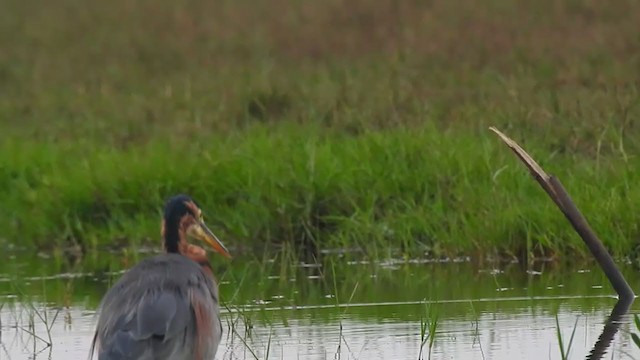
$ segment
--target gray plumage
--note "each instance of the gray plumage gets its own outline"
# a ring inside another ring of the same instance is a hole
[[[219,316],[217,286],[211,276],[207,274],[201,265],[182,255],[176,254],[163,254],[144,260],[124,274],[121,278],[106,294],[100,306],[100,315],[90,356],[96,351],[100,360],[152,359],[199,360],[209,360],[214,358],[222,333],[222,328]]]

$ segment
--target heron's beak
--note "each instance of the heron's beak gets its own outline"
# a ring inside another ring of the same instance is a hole
[[[201,220],[194,225],[189,228],[189,234],[195,238],[199,240],[204,242],[209,245],[217,252],[226,257],[230,259],[231,257],[230,253],[224,245]]]

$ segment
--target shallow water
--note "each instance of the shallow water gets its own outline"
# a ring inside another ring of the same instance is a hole
[[[266,359],[287,359],[418,359],[421,353],[424,358],[443,359],[561,359],[558,326],[566,349],[574,332],[568,359],[578,359],[587,357],[601,333],[616,301],[604,276],[593,266],[567,267],[544,263],[527,268],[517,264],[494,263],[476,264],[464,259],[446,262],[389,260],[381,262],[342,261],[322,267],[305,264],[289,267],[277,261],[262,263],[236,261],[219,265],[220,290],[226,305],[222,315],[226,331],[216,359]],[[0,296],[4,305],[0,311],[0,359],[86,359],[95,323],[95,309],[102,295],[128,262],[117,259],[84,259],[80,261],[15,256],[8,262],[0,265]],[[640,333],[633,323],[632,314],[640,312],[634,303],[629,313],[620,319],[621,326],[607,351],[606,359],[640,358],[640,352],[631,339],[630,332]],[[421,323],[436,322],[434,341],[430,350],[428,338],[421,350]],[[625,273],[634,289],[640,280],[632,268],[624,268]],[[50,334],[52,346],[46,346]]]

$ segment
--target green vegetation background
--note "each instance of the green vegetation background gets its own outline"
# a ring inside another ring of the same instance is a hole
[[[638,243],[640,116],[640,3],[633,1],[469,1],[332,0],[315,2],[289,0],[153,1],[5,0],[0,19],[0,243],[47,249],[157,244],[161,203],[172,193],[186,192],[203,206],[210,226],[235,250],[284,243],[298,249],[359,248],[370,254],[445,255],[586,256],[586,249],[558,211],[512,155],[486,128],[494,124],[523,145],[550,172],[559,176],[604,242],[619,256],[630,255]]]

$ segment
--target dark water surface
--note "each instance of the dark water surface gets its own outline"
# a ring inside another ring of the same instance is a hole
[[[369,261],[340,259],[324,262],[324,266],[276,260],[235,260],[227,263],[212,255],[224,303],[223,316],[226,331],[216,359],[416,359],[420,357],[436,359],[562,359],[558,329],[565,351],[571,345],[568,359],[583,359],[588,356],[601,334],[616,302],[613,291],[601,271],[593,264],[570,266],[540,262],[529,267],[514,263],[475,263],[463,258],[446,261],[416,260]],[[136,259],[103,255],[79,259],[52,258],[43,254],[36,256],[17,253],[9,253],[0,268],[0,359],[86,359],[95,324],[95,308],[110,285]],[[640,359],[640,352],[631,339],[631,332],[640,333],[633,323],[633,314],[640,312],[637,304],[633,304],[628,314],[620,317],[619,328],[606,351],[605,359]],[[640,278],[632,267],[622,267],[633,289],[640,290]],[[423,344],[422,329],[434,339],[429,351],[430,337]]]

